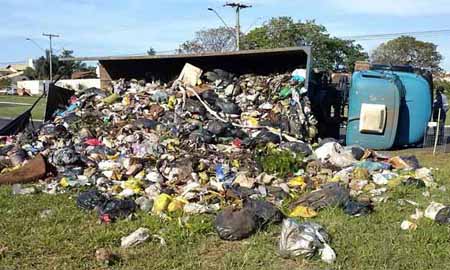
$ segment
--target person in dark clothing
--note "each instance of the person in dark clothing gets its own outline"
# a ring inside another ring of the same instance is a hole
[[[446,119],[446,113],[448,109],[448,102],[446,97],[444,96],[443,91],[444,91],[443,87],[439,87],[436,92],[436,93],[433,105],[433,119],[436,123],[437,122],[439,118],[439,111],[440,113],[440,119],[441,123],[445,123]]]

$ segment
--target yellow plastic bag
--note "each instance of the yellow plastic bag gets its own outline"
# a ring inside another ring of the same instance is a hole
[[[257,119],[253,117],[248,117],[246,121],[247,125],[253,127],[259,127],[259,123],[258,119]]]
[[[131,103],[131,99],[129,95],[125,95],[127,96],[123,97],[122,102],[123,105],[125,106],[129,106]]]
[[[133,178],[131,178],[126,181],[125,180],[124,187],[127,189],[133,190],[133,192],[137,194],[142,192],[143,183],[141,179]]]
[[[107,104],[112,104],[116,102],[120,97],[119,95],[114,93],[114,94],[111,95],[103,99],[103,102]]]
[[[63,188],[67,188],[69,186],[69,182],[68,178],[64,177],[62,178],[61,178],[59,183]]]
[[[172,110],[173,109],[174,109],[177,102],[176,96],[170,96],[168,100],[168,105],[167,103],[168,108]]]
[[[306,184],[304,178],[301,176],[297,176],[299,177],[296,177],[292,179],[288,182],[288,186],[291,187],[298,187],[302,188],[306,186]]]
[[[167,210],[167,209],[169,205],[172,200],[172,198],[170,195],[163,193],[162,193],[155,199],[152,211],[156,214],[159,214]]]
[[[188,201],[182,198],[176,198],[172,200],[168,206],[167,210],[170,212],[174,212],[178,210],[182,210],[184,206],[184,205],[188,203]]]
[[[396,177],[396,178],[389,180],[387,184],[389,188],[394,188],[398,186],[402,183],[402,177]]]
[[[289,215],[289,217],[295,217],[308,218],[312,218],[318,215],[318,213],[312,209],[308,207],[302,206],[297,206],[297,207],[293,209],[293,210]]]
[[[201,184],[205,184],[209,181],[209,177],[207,173],[205,172],[202,172],[198,173],[198,175],[200,179]]]

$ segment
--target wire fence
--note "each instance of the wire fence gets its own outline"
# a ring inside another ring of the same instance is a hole
[[[437,122],[431,122],[425,130],[425,134],[423,143],[423,147],[431,150],[437,153],[450,153],[450,126],[445,126],[445,123],[442,122],[438,124]]]

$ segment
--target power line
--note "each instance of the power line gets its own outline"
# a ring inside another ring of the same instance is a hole
[[[414,32],[408,32],[390,33],[378,34],[366,35],[344,36],[338,37],[342,39],[357,40],[373,40],[390,38],[404,35],[417,36],[426,35],[437,36],[448,33],[450,34],[450,29],[444,29],[442,30],[418,31]]]
[[[30,38],[26,38],[26,40],[32,42],[36,47],[45,52],[46,52],[36,41]]]
[[[227,3],[223,6],[226,7],[230,7],[235,9],[236,15],[236,47],[239,52],[240,49],[240,33],[241,35],[240,26],[240,10],[243,9],[251,8],[252,6],[239,3],[240,2],[233,2],[231,3]]]

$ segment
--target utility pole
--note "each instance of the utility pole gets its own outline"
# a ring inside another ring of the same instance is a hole
[[[57,38],[61,36],[54,34],[49,34],[43,33],[43,36],[45,36],[49,38],[50,47],[49,54],[49,58],[50,66],[49,64],[50,70],[50,74],[49,78],[52,83],[53,79],[52,62],[52,38]]]
[[[247,5],[239,3],[232,2],[224,4],[224,7],[231,7],[235,9],[236,15],[236,47],[239,52],[240,49],[240,10],[242,9],[249,8],[253,7],[251,5]]]

